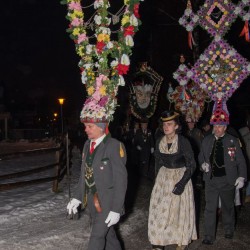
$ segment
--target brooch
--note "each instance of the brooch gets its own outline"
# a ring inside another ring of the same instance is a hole
[[[236,148],[234,145],[230,146],[232,147],[228,147],[228,153],[230,157],[231,161],[235,160]],[[231,144],[233,144],[233,141],[234,140],[231,140]]]

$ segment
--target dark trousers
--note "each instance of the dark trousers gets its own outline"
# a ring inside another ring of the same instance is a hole
[[[104,210],[100,213],[97,212],[93,202],[93,196],[88,194],[88,198],[87,205],[90,212],[92,223],[92,227],[88,248],[88,250],[121,250],[121,246],[119,241],[118,240],[113,226],[109,227],[108,228],[105,222],[105,221],[108,215],[109,211],[104,211]]]
[[[228,184],[225,176],[221,177],[214,177],[210,180],[206,181],[205,186],[205,199],[206,203],[204,215],[204,228],[205,238],[211,240],[215,240],[216,223],[218,203],[219,196],[221,199],[222,219],[224,227],[225,233],[233,234],[234,230],[235,220],[234,207],[235,189],[234,185]]]

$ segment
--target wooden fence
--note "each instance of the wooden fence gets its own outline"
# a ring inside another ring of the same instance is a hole
[[[50,177],[43,177],[38,179],[34,179],[26,181],[11,182],[2,184],[0,184],[0,191],[8,190],[26,186],[33,185],[53,181],[52,188],[53,193],[58,191],[58,185],[60,181],[64,178],[65,174],[69,174],[69,170],[72,166],[71,159],[71,155],[72,147],[69,143],[68,136],[68,135],[58,144],[61,146],[51,148],[47,148],[32,150],[1,155],[0,156],[1,161],[9,159],[13,159],[17,157],[37,154],[41,154],[55,152],[56,162],[45,166],[41,166],[33,169],[4,175],[0,175],[0,180],[7,180],[21,177],[31,175],[31,174],[43,172],[49,169],[55,169],[55,175]]]

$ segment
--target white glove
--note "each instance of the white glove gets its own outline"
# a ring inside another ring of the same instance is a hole
[[[113,225],[114,225],[119,222],[120,218],[120,214],[112,211],[110,211],[106,220],[105,221],[106,225],[108,223],[107,227],[108,226],[109,227]]]
[[[80,201],[74,198],[71,200],[70,201],[67,206],[67,210],[69,215],[72,214],[72,211],[74,215],[75,214],[77,213],[77,209],[78,207],[81,203]]]
[[[142,148],[139,146],[137,146],[137,149],[140,151]]]
[[[151,154],[155,153],[154,152],[154,148],[151,148]]]
[[[236,180],[235,184],[236,188],[237,189],[241,189],[244,185],[244,180],[246,180],[242,177],[238,177]]]
[[[209,171],[209,164],[205,162],[201,165],[202,170],[206,173],[210,172]]]

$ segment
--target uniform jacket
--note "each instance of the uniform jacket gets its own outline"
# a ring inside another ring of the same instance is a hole
[[[151,148],[154,148],[154,143],[153,136],[150,130],[148,128],[147,131],[144,135],[143,130],[139,129],[135,136],[134,143],[134,144],[136,147],[139,146],[141,147],[140,154],[140,161],[144,161],[142,160],[148,161],[150,157],[151,152]]]
[[[222,139],[224,151],[224,162],[226,174],[226,176],[228,183],[234,185],[237,178],[240,177],[246,178],[247,176],[246,162],[239,144],[238,138],[235,137],[226,133]],[[209,172],[203,174],[203,179],[206,181],[210,180],[211,172],[210,155],[211,155],[215,139],[215,136],[211,134],[211,135],[206,136],[202,142],[201,150],[199,156],[199,161],[200,165],[205,162],[209,163],[210,167]],[[230,149],[233,148],[233,150]]]
[[[117,140],[108,136],[106,136],[102,142],[98,146],[95,150],[96,150],[92,165],[95,183],[101,207],[102,207],[103,211],[109,212],[110,211],[116,212],[122,214],[124,210],[124,202],[127,186],[127,173],[125,164],[127,158],[125,148],[123,144]],[[81,172],[79,180],[76,191],[76,198],[83,203],[85,194],[85,163],[87,154],[89,150],[90,144],[90,139],[85,144],[83,150],[82,159]]]

